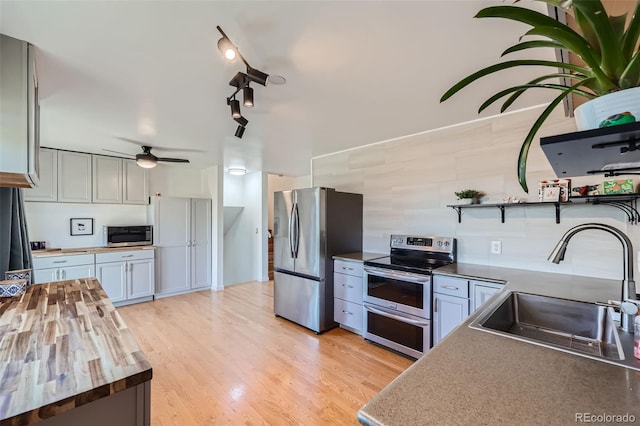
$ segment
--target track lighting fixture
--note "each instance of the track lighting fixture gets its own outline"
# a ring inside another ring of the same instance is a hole
[[[248,125],[248,120],[242,116],[238,118],[234,118],[235,121],[243,127],[246,127],[247,123]]]
[[[241,116],[240,105],[239,101],[235,99],[230,99],[229,104],[231,108],[231,114],[233,118],[240,118]]]
[[[252,108],[254,106],[253,89],[247,84],[248,85],[244,87],[243,92],[243,105],[248,108]]]
[[[250,66],[238,49],[220,27],[216,26],[217,30],[221,33],[222,37],[218,42],[218,47],[227,61],[233,62],[236,58],[240,58],[246,67],[246,73],[238,72],[228,84],[237,89],[227,99],[227,104],[230,105],[232,116],[237,123],[241,124],[236,128],[235,137],[242,138],[246,125],[248,122],[241,114],[239,101],[235,97],[242,89],[243,93],[243,106],[251,109],[254,105],[253,87],[250,87],[250,83],[256,83],[265,86],[270,82],[270,76],[267,74]],[[273,84],[283,84],[286,80],[282,77],[278,76],[274,76]]]

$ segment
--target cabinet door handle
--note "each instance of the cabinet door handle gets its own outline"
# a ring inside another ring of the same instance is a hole
[[[354,268],[348,267],[344,267],[343,265],[342,269],[345,270],[354,270]]]
[[[437,301],[434,301],[433,307],[433,311],[435,314],[438,310],[437,309],[438,304]]]
[[[442,288],[454,290],[458,290],[460,288],[458,287],[446,285],[442,285]]]
[[[54,264],[58,264],[67,263],[67,260],[62,260],[58,261],[53,261]]]
[[[55,279],[56,281],[60,280],[60,269],[56,269],[55,274]]]
[[[342,312],[346,314],[352,315],[354,314],[348,311],[342,310]]]
[[[354,288],[353,286],[346,284],[342,284],[343,287],[350,288]]]
[[[62,279],[66,279],[66,272],[65,270],[61,270],[62,278]]]
[[[130,258],[134,256],[135,255],[132,254],[128,255],[123,255],[122,258]]]

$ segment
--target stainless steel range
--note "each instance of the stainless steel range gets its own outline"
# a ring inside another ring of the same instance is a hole
[[[400,235],[392,235],[390,241],[390,256],[364,262],[365,277],[364,296],[364,338],[413,357],[418,358],[428,351],[431,345],[431,270],[456,262],[456,239],[447,237]]]

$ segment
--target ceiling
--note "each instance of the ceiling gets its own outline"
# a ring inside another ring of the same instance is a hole
[[[12,1],[0,0],[0,32],[35,44],[41,103],[41,145],[104,154],[103,148],[135,154],[140,147],[117,138],[132,138],[155,146],[203,151],[169,154],[191,159],[193,164],[171,167],[243,166],[249,169],[294,176],[308,175],[312,157],[475,119],[481,101],[511,83],[521,83],[540,73],[533,67],[524,71],[505,72],[476,83],[441,105],[438,99],[448,87],[467,74],[497,61],[502,50],[516,42],[528,27],[504,20],[472,19],[480,8],[504,1],[459,0],[387,1]],[[215,27],[219,24],[252,66],[269,74],[285,76],[286,85],[254,86],[255,108],[242,110],[249,123],[242,140],[233,136],[236,127],[225,100],[234,90],[228,83],[237,71],[245,71],[241,63],[225,64],[215,45],[220,36]],[[549,101],[550,93],[537,92],[523,96],[516,109]],[[552,51],[530,51],[526,55],[546,59],[555,59]],[[542,2],[523,1],[519,4],[545,12],[546,7]],[[494,108],[483,115],[498,113]]]

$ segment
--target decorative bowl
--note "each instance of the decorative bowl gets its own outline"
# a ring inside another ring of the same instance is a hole
[[[0,281],[0,297],[11,297],[23,294],[27,287],[27,279],[19,279],[17,280],[6,280]]]

